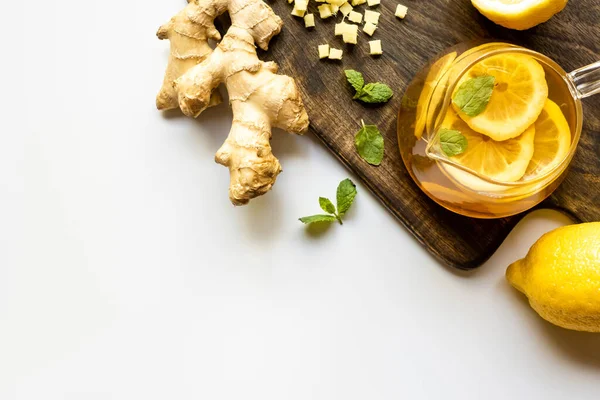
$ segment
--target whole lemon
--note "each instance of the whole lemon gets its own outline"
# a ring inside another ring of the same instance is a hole
[[[522,30],[528,29],[548,20],[554,15],[562,10],[566,5],[569,0],[472,0],[473,5],[485,16],[497,24],[511,29]]]
[[[600,221],[563,227],[544,234],[532,247],[526,257],[510,265],[506,272],[507,280],[517,289],[526,295],[532,308],[544,319],[554,324],[568,329],[591,332],[600,332]]]

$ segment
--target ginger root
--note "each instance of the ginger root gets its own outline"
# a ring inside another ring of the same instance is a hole
[[[215,161],[229,168],[230,172],[229,198],[234,205],[245,205],[252,199],[269,191],[281,170],[280,163],[272,153],[270,143],[272,128],[280,128],[291,133],[302,134],[308,127],[309,121],[294,79],[284,75],[277,75],[277,65],[272,62],[263,62],[258,59],[255,43],[266,51],[270,39],[281,30],[282,22],[262,0],[194,0],[194,15],[190,19],[195,24],[214,28],[213,22],[206,23],[207,15],[211,18],[227,10],[233,23],[215,50],[200,63],[190,68],[172,83],[172,87],[177,97],[177,103],[184,114],[195,118],[211,104],[212,93],[221,83],[225,83],[233,113],[233,123],[228,137],[215,156]]]
[[[214,26],[213,20],[225,10],[214,16],[209,15],[205,9],[201,8],[197,2],[192,1],[181,11],[168,22],[160,27],[156,36],[161,40],[168,39],[170,43],[170,51],[169,60],[162,87],[156,98],[156,105],[159,110],[173,109],[178,107],[177,94],[173,86],[174,81],[195,65],[203,61],[213,52],[207,40],[211,39],[217,41],[221,39],[221,35]],[[219,93],[215,91],[211,100],[211,105],[221,104],[222,99]],[[214,9],[215,13],[219,11]]]

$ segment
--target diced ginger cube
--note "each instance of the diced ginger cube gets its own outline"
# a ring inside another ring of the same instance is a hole
[[[379,18],[380,14],[381,13],[369,10],[365,10],[365,14],[364,16],[365,22],[369,22],[377,26]]]
[[[340,6],[340,10],[343,15],[346,16],[353,10],[353,8],[350,4],[350,3],[347,2]]]
[[[331,5],[334,5],[339,7],[344,4],[347,0],[327,0],[325,1]]]
[[[339,49],[331,48],[330,49],[330,50],[328,58],[330,59],[337,60],[341,60],[343,55],[343,51]]]
[[[343,22],[335,24],[334,32],[335,36],[342,36],[346,29],[346,26],[350,24],[348,24],[342,21]]]
[[[347,31],[342,34],[344,43],[353,44],[357,44],[357,40],[358,34],[357,32],[353,32]]]
[[[294,6],[293,11],[292,9],[291,15],[299,17],[303,17],[305,15],[306,11],[304,10],[300,10],[295,7],[297,6]]]
[[[400,4],[398,4],[395,12],[395,16],[401,19],[403,19],[406,17],[408,10],[409,9],[405,6]]]
[[[306,28],[310,28],[315,27],[315,21],[314,14],[310,13],[304,16],[304,20],[305,26]]]
[[[363,28],[363,32],[364,32],[370,36],[372,36],[377,28],[378,27],[370,22],[366,22]]]
[[[351,5],[354,6],[360,5],[366,3],[366,0],[352,0]]]
[[[382,52],[381,40],[372,40],[374,41],[369,41],[370,50],[370,54],[373,55],[380,55],[384,52]]]
[[[359,25],[362,21],[363,16],[359,13],[354,11],[350,11],[348,18],[351,22],[359,23]]]
[[[372,7],[376,6],[380,4],[380,0],[367,0],[367,2],[368,6]]]
[[[331,4],[330,3],[330,7],[332,14],[336,15],[339,10],[339,6]]]
[[[319,58],[321,59],[328,58],[329,56],[330,48],[328,44],[322,44],[324,45],[319,45],[318,48]]]
[[[295,0],[294,7],[295,8],[299,11],[303,11],[305,12],[307,11],[308,1],[306,0]]]
[[[318,7],[319,14],[321,19],[326,19],[332,16],[333,15],[329,4],[324,4]]]

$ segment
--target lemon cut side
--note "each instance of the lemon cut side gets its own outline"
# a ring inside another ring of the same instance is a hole
[[[564,9],[567,4],[568,0],[472,0],[472,3],[482,14],[495,23],[510,29],[523,30],[531,28],[539,24],[547,21],[557,13]]]
[[[496,141],[474,131],[450,108],[441,126],[443,128],[460,131],[465,137],[468,143],[466,151],[459,155],[450,157],[450,160],[488,178],[503,182],[515,182],[522,178],[534,154],[534,146],[535,128],[532,124],[523,134],[515,138],[503,141]],[[464,185],[474,190],[485,190],[485,184],[479,179],[466,172],[453,167],[448,167],[447,172]]]
[[[462,112],[453,101],[452,106],[459,115],[469,126],[473,130],[489,137],[497,141],[512,139],[520,135],[534,123],[540,114],[546,102],[548,95],[548,88],[543,67],[531,56],[523,54],[500,54],[482,60],[469,69],[458,82],[454,91],[453,98],[464,82],[470,79],[486,75],[495,77],[494,87],[489,101],[485,109],[478,115],[471,117]]]

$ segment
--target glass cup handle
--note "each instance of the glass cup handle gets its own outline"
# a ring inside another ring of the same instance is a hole
[[[600,93],[600,61],[594,63],[575,70],[568,74],[568,77],[577,89],[577,96],[581,99],[596,94]]]

